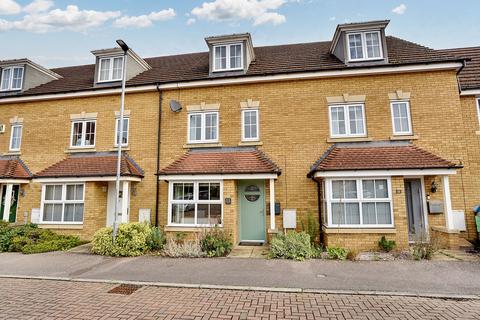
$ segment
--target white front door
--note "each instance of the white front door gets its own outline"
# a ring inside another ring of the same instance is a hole
[[[121,197],[118,203],[118,214],[117,221],[118,223],[125,222],[129,222],[129,215],[130,193],[129,182],[125,182],[126,184],[124,186],[124,182],[120,182],[120,189]],[[113,226],[114,221],[115,217],[115,206],[116,192],[115,188],[116,182],[108,182],[107,209],[107,226]],[[126,210],[123,209],[123,203],[127,203]],[[126,202],[121,198],[125,196],[127,197]],[[122,219],[123,214],[127,215]],[[128,191],[124,194],[125,189]]]

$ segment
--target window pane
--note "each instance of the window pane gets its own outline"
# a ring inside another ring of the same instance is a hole
[[[43,216],[43,220],[41,221],[52,221],[53,213],[53,204],[45,204],[44,207]]]
[[[20,89],[22,88],[23,74],[23,68],[14,68],[13,70],[12,89]]]
[[[72,142],[72,146],[81,146],[82,142],[83,128],[83,122],[75,122],[77,123],[73,123],[73,127]]]
[[[199,183],[199,200],[209,200],[209,183]]]
[[[357,197],[357,190],[356,181],[354,180],[347,180],[343,183],[345,183],[345,198],[350,199],[356,199]]]
[[[117,129],[116,138],[116,144],[118,145],[120,134],[122,137],[122,145],[127,145],[128,143],[128,132],[129,122],[129,118],[124,118],[123,121],[123,129],[124,130],[120,130],[120,119],[116,119],[116,125]]]
[[[342,107],[332,107],[331,110],[331,119],[332,133],[335,135],[342,135],[346,133],[345,122],[345,117],[344,108]]]
[[[367,57],[370,58],[376,58],[381,57],[380,47],[380,43],[379,34],[376,32],[372,33],[366,33],[365,35],[367,51]]]
[[[100,62],[100,81],[104,81],[109,80],[110,64],[110,59],[101,59]]]
[[[212,225],[220,225],[222,224],[221,213],[222,209],[222,205],[220,204],[210,204],[210,220],[209,224]]]
[[[57,200],[61,201],[62,199],[62,185],[55,185],[54,188],[54,199],[52,200]]]
[[[85,146],[93,146],[95,143],[95,128],[96,124],[95,121],[89,121],[87,122],[86,123],[85,144]]]
[[[390,224],[392,223],[391,216],[390,207],[390,203],[386,202],[385,203],[381,202],[383,203],[378,203],[376,204],[377,214],[378,224]]]
[[[375,188],[376,198],[388,198],[388,193],[387,180],[375,180]]]
[[[4,69],[2,72],[1,90],[8,90],[9,88],[10,79],[11,75],[11,69]]]
[[[353,34],[349,35],[349,41],[350,55],[351,59],[362,59],[363,57],[362,43],[362,39],[361,34]]]
[[[237,45],[231,45],[230,48],[230,68],[241,68],[241,56],[242,54],[241,49],[241,45],[239,44]]]
[[[350,106],[349,108],[350,128],[350,133],[353,134],[364,134],[363,117],[363,110],[362,106]]]
[[[209,223],[209,204],[198,204],[197,209],[197,223],[200,224],[208,225]]]
[[[363,224],[376,224],[375,204],[376,203],[363,203],[362,206]]]
[[[218,46],[216,47],[215,48],[215,69],[217,70],[221,70],[226,69],[226,46]]]
[[[84,190],[84,185],[76,185],[76,200],[83,200],[83,192],[84,194],[83,188]]]
[[[173,188],[174,192],[173,197],[174,200],[194,200],[193,193],[194,188],[193,183],[174,183],[174,187]]]
[[[205,140],[216,140],[217,138],[217,114],[215,113],[210,113],[205,115]]]
[[[363,197],[366,198],[374,198],[375,196],[375,190],[374,181],[372,180],[364,180],[362,181],[363,193]]]
[[[172,223],[185,224],[194,224],[195,222],[195,205],[193,204],[173,204],[172,207]]]
[[[122,57],[118,57],[113,59],[113,71],[112,80],[117,80],[122,79],[123,60],[123,58]]]
[[[211,183],[210,186],[210,200],[220,200],[220,184],[218,183]]]
[[[196,141],[201,140],[201,115],[199,114],[193,114],[191,115],[190,116],[190,138],[189,136],[190,141]]]
[[[345,206],[346,222],[344,223],[349,224],[360,224],[360,218],[359,203],[346,203]]]
[[[18,150],[20,149],[22,130],[22,126],[18,126],[18,125],[12,127],[12,135],[10,149],[13,150]]]
[[[345,211],[344,204],[342,203],[332,203],[332,224],[336,225],[341,224],[345,224],[345,216],[344,209]]]
[[[65,212],[64,221],[69,222],[73,222],[74,220],[75,208],[75,204],[65,204]]]
[[[53,214],[52,221],[59,222],[63,221],[62,220],[62,211],[63,205],[61,204],[54,204],[53,207]]]
[[[66,200],[75,200],[75,185],[67,185],[66,194]]]
[[[75,210],[74,221],[77,222],[83,222],[84,204],[75,204]]]
[[[337,181],[332,181],[332,198],[335,199],[340,199],[344,198],[344,191],[343,180],[335,180]]]

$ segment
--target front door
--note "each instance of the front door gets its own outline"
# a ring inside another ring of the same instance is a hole
[[[13,185],[12,191],[11,206],[10,204],[9,222],[11,223],[15,223],[16,221],[17,208],[18,204],[19,189],[19,185]],[[0,211],[0,220],[4,219],[3,218],[5,201],[6,199],[6,194],[7,186],[2,184],[1,188],[1,192]]]
[[[418,241],[427,241],[427,235],[425,221],[425,215],[423,201],[423,195],[422,184],[420,179],[405,179],[405,186],[406,204],[408,216],[409,237],[409,241],[415,242]]]
[[[113,226],[115,219],[115,211],[116,189],[116,182],[110,182],[108,183],[107,206],[107,226],[109,227]],[[122,219],[121,214],[123,205],[122,202],[122,198],[120,198],[118,202],[118,206],[117,211],[119,213],[117,217],[117,223],[121,223]],[[123,182],[120,182],[121,197],[123,197],[123,186]],[[127,216],[129,212],[129,208],[127,208]],[[125,196],[129,197],[129,194],[125,195]],[[130,199],[128,199],[129,204]],[[126,219],[129,221],[129,218]]]
[[[240,229],[240,242],[264,242],[266,238],[266,225],[265,202],[265,186],[263,180],[239,180],[238,184],[240,217],[240,221],[239,225]]]

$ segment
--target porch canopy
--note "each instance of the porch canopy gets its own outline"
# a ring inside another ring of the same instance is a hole
[[[17,156],[0,156],[0,185],[5,185],[5,200],[3,204],[3,215],[0,219],[2,219],[5,221],[9,221],[10,208],[12,205],[12,198],[14,190],[13,186],[16,184],[25,184],[30,182],[32,175],[30,171],[24,162]]]
[[[158,178],[165,181],[220,180],[241,180],[256,179],[269,180],[270,212],[275,212],[275,181],[281,173],[281,169],[263,152],[254,147],[217,147],[213,148],[205,148],[191,149],[185,154],[158,172]],[[270,214],[270,229],[275,231],[275,214]]]
[[[117,165],[117,152],[97,152],[93,153],[83,153],[73,154],[43,170],[33,175],[34,181],[47,183],[64,180],[69,182],[74,181],[114,181],[116,177]],[[121,162],[121,180],[126,181],[140,181],[144,176],[144,172],[136,162],[127,154],[123,152]]]

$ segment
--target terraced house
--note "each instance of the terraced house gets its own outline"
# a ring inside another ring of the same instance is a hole
[[[458,247],[464,240],[476,238],[472,207],[480,202],[478,175],[480,165],[478,96],[480,87],[478,63],[480,49],[434,50],[386,34],[387,20],[338,25],[331,41],[262,47],[255,47],[249,33],[206,38],[207,52],[150,58],[142,58],[130,50],[127,56],[127,67],[124,71],[121,49],[92,50],[94,64],[53,69],[49,70],[26,59],[1,62],[0,133],[0,181],[2,188],[2,219],[18,223],[33,221],[44,227],[89,238],[100,228],[112,224],[115,217],[115,166],[118,143],[123,145],[121,196],[118,213],[120,221],[147,221],[162,226],[170,234],[181,232],[195,234],[206,228],[217,226],[229,230],[236,243],[266,242],[273,233],[301,227],[301,221],[310,214],[321,222],[321,241],[326,244],[359,249],[375,248],[381,235],[395,240],[402,249],[411,242],[437,239],[445,246]],[[119,124],[120,82],[124,73],[127,80],[126,121],[121,129]]]

